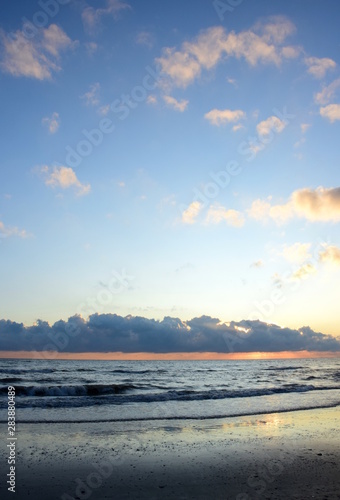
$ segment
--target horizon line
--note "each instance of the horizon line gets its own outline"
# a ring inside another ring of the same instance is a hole
[[[166,360],[255,360],[278,359],[306,359],[329,358],[340,358],[340,351],[304,351],[250,352],[221,353],[215,352],[177,352],[163,353],[141,352],[128,353],[116,351],[112,352],[68,352],[46,351],[0,351],[0,359],[23,359],[56,360],[104,360],[119,361]]]

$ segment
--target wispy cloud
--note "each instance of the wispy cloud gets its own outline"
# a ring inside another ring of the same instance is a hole
[[[311,245],[310,243],[301,243],[297,242],[292,245],[284,247],[281,254],[287,261],[293,263],[300,264],[311,258],[311,254],[309,252]]]
[[[338,78],[328,85],[323,87],[322,90],[314,95],[314,100],[317,104],[324,105],[330,103],[333,99],[336,93],[336,92],[340,87],[340,78]]]
[[[183,100],[179,101],[173,97],[168,95],[164,95],[163,98],[167,105],[172,108],[178,111],[182,112],[186,110],[189,102],[188,100],[181,99]]]
[[[146,31],[142,31],[138,33],[136,37],[136,42],[138,45],[142,45],[147,47],[148,48],[152,48],[155,42],[154,37],[152,34],[152,33]]]
[[[259,259],[261,260],[254,261],[251,265],[250,267],[259,268],[263,267],[264,265],[264,264],[263,260]]]
[[[85,8],[82,12],[82,19],[84,26],[85,30],[92,34],[96,32],[100,25],[102,18],[106,16],[111,16],[116,20],[119,16],[120,12],[126,10],[130,10],[131,6],[127,3],[119,0],[106,0],[106,7],[96,9],[90,6],[85,7]]]
[[[204,115],[205,119],[206,119],[213,125],[218,126],[222,125],[226,123],[233,123],[237,122],[242,119],[246,116],[245,112],[241,110],[232,110],[228,109],[220,110],[215,108]]]
[[[305,134],[307,131],[311,126],[310,124],[306,123],[302,123],[300,126],[302,134]]]
[[[95,54],[98,49],[98,44],[94,42],[86,42],[85,45],[86,50],[89,56],[91,57]]]
[[[60,124],[60,120],[59,115],[57,112],[54,112],[51,117],[46,117],[42,119],[42,124],[47,127],[50,133],[52,134],[56,133],[59,128]]]
[[[312,264],[311,263],[308,263],[304,264],[300,267],[292,274],[292,278],[295,279],[299,280],[308,278],[310,274],[315,274],[317,271],[316,267]]]
[[[149,95],[147,98],[147,104],[151,104],[153,105],[157,104],[158,101],[156,96],[154,95]]]
[[[15,236],[22,238],[26,238],[30,236],[30,235],[27,231],[14,226],[9,226],[5,225],[1,220],[0,222],[0,238],[6,238],[10,237]]]
[[[73,188],[75,191],[77,196],[81,196],[89,194],[91,188],[90,184],[85,185],[80,182],[72,168],[63,166],[51,168],[47,166],[42,166],[40,171],[44,176],[46,185],[53,188],[58,187],[62,189],[66,189]]]
[[[52,78],[52,74],[61,70],[59,62],[61,53],[75,46],[75,42],[72,41],[61,28],[52,23],[48,28],[39,30],[37,36],[32,39],[25,37],[23,33],[19,30],[13,35],[9,35],[0,29],[0,39],[2,47],[2,55],[0,61],[0,66],[3,71],[17,77],[25,77],[34,78],[40,80],[48,80]]]
[[[94,106],[98,105],[100,101],[99,98],[100,85],[98,81],[90,86],[89,90],[79,97],[84,100],[86,105],[90,105]]]

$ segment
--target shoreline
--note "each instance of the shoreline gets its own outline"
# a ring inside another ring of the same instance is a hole
[[[28,498],[36,500],[47,498],[64,500],[162,498],[207,498],[245,500],[265,498],[275,499],[340,498],[340,434],[340,411],[335,407],[202,420],[192,419],[72,423],[42,423],[39,427],[30,423],[17,423],[17,500]],[[1,449],[1,476],[6,468],[4,445]],[[4,490],[4,498],[10,498],[10,492]],[[6,424],[0,424],[0,429],[6,429]]]
[[[340,403],[331,403],[333,404],[310,407],[301,407],[294,409],[284,409],[272,411],[271,410],[259,412],[234,414],[230,415],[194,416],[180,416],[156,417],[124,418],[100,419],[92,420],[88,419],[78,420],[66,420],[68,419],[60,420],[24,420],[17,418],[17,424],[85,424],[108,423],[140,422],[171,421],[186,421],[191,420],[195,421],[216,420],[220,420],[245,417],[254,417],[264,415],[299,412],[308,411],[328,409],[340,407]],[[0,424],[6,424],[7,420],[0,420]]]

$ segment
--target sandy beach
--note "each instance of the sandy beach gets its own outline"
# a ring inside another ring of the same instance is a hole
[[[3,487],[8,467],[5,446],[1,447],[1,498],[32,499],[37,500],[50,499],[77,500],[90,498],[98,500],[111,499],[156,499],[160,498],[187,499],[207,498],[240,500],[257,499],[340,499],[340,455],[339,438],[340,418],[338,408],[323,409],[221,419],[99,423],[49,424],[17,424],[17,460],[15,497]],[[1,424],[2,435],[6,435],[5,425]]]

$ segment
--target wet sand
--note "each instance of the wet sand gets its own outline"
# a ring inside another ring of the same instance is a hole
[[[36,424],[17,424],[16,463],[16,495],[7,491],[6,476],[9,470],[6,447],[7,429],[4,423],[0,425],[2,441],[0,461],[1,485],[1,498],[44,500],[127,499],[231,499],[238,500],[261,499],[340,499],[340,408],[323,409],[209,420],[194,420],[98,423]]]

